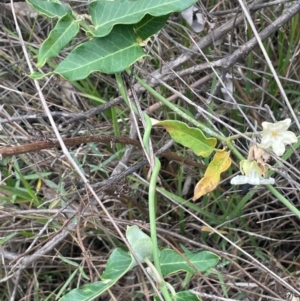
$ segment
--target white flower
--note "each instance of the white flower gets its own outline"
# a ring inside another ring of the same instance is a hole
[[[263,171],[259,165],[255,161],[249,160],[242,160],[240,163],[240,168],[241,172],[245,175],[242,175],[236,176],[232,178],[230,183],[233,185],[249,184],[254,185],[268,185],[268,184],[272,185],[276,182],[274,178],[264,178],[262,177]]]
[[[273,178],[267,178],[267,179],[260,177],[254,172],[249,175],[251,176],[245,176],[241,175],[233,177],[230,182],[233,185],[252,184],[250,185],[268,185],[268,184],[272,185],[275,183],[275,179]]]
[[[260,146],[264,148],[269,148],[271,147],[275,154],[279,156],[283,155],[285,151],[285,145],[294,143],[298,140],[296,136],[293,132],[287,130],[289,127],[291,123],[291,119],[288,118],[286,119],[276,123],[263,122],[262,125],[263,127],[262,138]]]

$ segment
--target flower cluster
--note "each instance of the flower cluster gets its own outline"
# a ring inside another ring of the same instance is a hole
[[[291,123],[291,119],[287,118],[287,119],[275,123],[263,122],[262,125],[263,129],[261,142],[258,146],[254,145],[250,147],[248,158],[247,160],[242,160],[240,163],[240,170],[242,174],[234,177],[231,180],[231,184],[236,185],[247,184],[256,185],[260,185],[275,184],[275,178],[266,178],[268,167],[266,163],[269,157],[268,153],[263,149],[272,149],[274,153],[278,156],[282,156],[284,154],[286,145],[294,143],[298,140],[296,136],[293,132],[287,130]]]

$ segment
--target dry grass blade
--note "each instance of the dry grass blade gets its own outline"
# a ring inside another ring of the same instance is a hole
[[[128,225],[138,225],[147,234],[149,230],[148,210],[149,164],[152,157],[146,159],[136,133],[143,135],[146,126],[141,118],[145,112],[153,119],[161,120],[170,119],[183,121],[179,115],[159,102],[133,79],[136,73],[179,109],[220,135],[237,137],[235,147],[246,156],[254,137],[247,132],[260,133],[263,120],[271,122],[292,118],[291,131],[299,131],[300,40],[299,1],[280,0],[276,1],[197,1],[194,14],[201,14],[205,23],[203,31],[198,33],[193,32],[178,13],[172,15],[163,30],[149,41],[144,50],[152,57],[136,63],[129,75],[127,97],[139,110],[139,116],[135,116],[119,94],[115,76],[94,73],[85,80],[70,83],[56,75],[36,81],[27,76],[35,69],[37,51],[54,25],[54,21],[34,13],[25,2],[20,10],[14,1],[1,0],[0,5],[0,156],[0,203],[1,263],[0,300],[56,300],[73,288],[98,280],[113,249],[119,246],[130,249],[124,234]],[[160,128],[154,127],[151,132],[151,141],[154,155],[159,156],[162,165],[157,192],[157,225],[160,244],[177,252],[207,250],[219,255],[221,260],[213,271],[187,276],[181,272],[166,279],[176,291],[191,289],[203,300],[285,300],[298,295],[299,247],[299,220],[264,187],[230,186],[230,180],[239,170],[239,160],[232,156],[235,163],[223,174],[218,188],[195,203],[191,202],[195,185],[204,173],[209,161],[195,156],[192,152],[171,141],[169,135]],[[297,149],[288,146],[286,157],[279,158],[273,155],[268,163],[276,180],[275,189],[299,209],[300,158]],[[153,300],[158,288],[141,265],[134,269],[97,300]],[[86,37],[81,31],[70,46],[43,68],[43,73],[49,71]],[[87,13],[87,1],[65,1],[81,15]],[[225,84],[228,78],[232,79],[232,90]]]

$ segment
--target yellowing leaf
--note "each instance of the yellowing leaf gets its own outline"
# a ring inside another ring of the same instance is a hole
[[[162,121],[155,124],[160,125],[164,127],[168,131],[170,135],[174,140],[182,145],[191,149],[195,154],[199,156],[208,157],[215,149],[217,141],[215,138],[207,138],[200,129],[196,128],[192,128],[188,126],[183,122],[170,120]]]
[[[216,152],[216,153],[213,159],[208,166],[203,178],[198,182],[195,188],[194,193],[193,199],[194,201],[201,197],[202,196],[212,191],[216,188],[220,181],[220,174],[225,171],[230,167],[231,163],[231,158],[229,157],[230,153],[223,150]]]

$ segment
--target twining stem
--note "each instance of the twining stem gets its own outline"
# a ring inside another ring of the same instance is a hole
[[[152,171],[149,187],[148,201],[149,203],[148,208],[149,206],[149,211],[150,229],[151,237],[153,248],[153,259],[155,268],[160,276],[158,283],[160,289],[166,301],[172,301],[172,299],[167,288],[166,282],[163,279],[160,265],[159,256],[159,251],[157,238],[156,219],[156,206],[155,202],[156,190],[156,184],[161,166],[160,160],[156,156],[154,159],[154,167]]]
[[[149,214],[150,226],[150,231],[153,248],[153,253],[154,265],[156,270],[159,275],[158,284],[165,301],[172,301],[172,300],[161,272],[159,257],[159,251],[157,238],[156,223],[156,206],[155,202],[156,188],[156,184],[161,165],[159,159],[151,153],[150,143],[150,139],[151,127],[152,127],[150,118],[144,113],[140,118],[144,117],[145,121],[144,126],[144,131],[145,130],[143,138],[141,141],[141,145],[143,146],[144,152],[151,167],[152,172],[149,186],[148,201]],[[128,106],[135,114],[139,115],[139,110],[135,105],[131,103],[127,96],[126,90],[120,73],[115,74],[119,90],[121,94]]]
[[[148,258],[147,259],[146,257],[145,262],[151,270],[152,275],[159,285],[161,291],[166,301],[171,301],[173,300],[169,294],[168,289],[174,297],[176,294],[176,293],[172,286],[166,282],[164,280],[158,272],[156,268]]]
[[[148,202],[149,200],[149,210],[150,228],[152,243],[154,247],[153,250],[153,254],[154,262],[155,266],[159,273],[161,275],[161,271],[159,263],[158,244],[157,240],[156,223],[156,214],[155,210],[156,206],[155,202],[156,188],[156,184],[158,176],[161,166],[160,162],[157,157],[156,159],[155,157],[155,163],[153,171],[151,177],[149,187]]]

